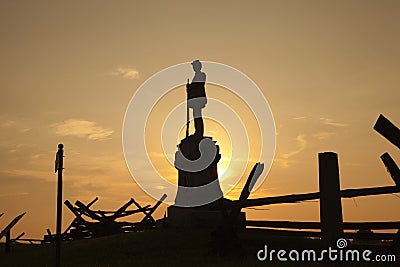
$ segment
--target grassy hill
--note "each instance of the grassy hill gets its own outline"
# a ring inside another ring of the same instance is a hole
[[[275,249],[292,247],[300,249],[300,247],[311,248],[317,243],[313,240],[305,240],[298,237],[291,238],[287,237],[268,236],[259,230],[248,230],[239,234],[239,238],[236,241],[232,239],[218,241],[210,231],[200,230],[157,229],[141,232],[117,235],[94,239],[65,242],[62,246],[62,266],[94,266],[98,267],[115,266],[187,266],[191,267],[204,266],[279,266],[283,264],[277,260],[270,262],[259,262],[255,254],[266,244]],[[4,254],[4,243],[0,248],[0,266],[54,266],[54,258],[55,250],[54,245],[45,244],[41,245],[29,245],[13,244],[11,254]],[[365,263],[353,263],[343,264],[339,265],[352,266],[365,266]],[[322,263],[304,263],[299,266],[311,265],[320,267]],[[400,266],[395,264],[381,263],[375,266]],[[286,262],[285,266],[293,266],[294,262]],[[331,266],[339,266],[338,261]]]

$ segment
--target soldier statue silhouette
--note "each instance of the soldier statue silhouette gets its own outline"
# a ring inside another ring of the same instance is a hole
[[[212,139],[212,137],[204,136],[204,125],[202,113],[202,109],[206,107],[207,101],[205,88],[206,78],[206,74],[201,71],[203,65],[199,60],[195,60],[191,64],[195,73],[191,83],[187,80],[186,88],[187,96],[187,106],[186,113],[187,117],[186,132],[186,136],[178,146],[178,150],[175,154],[175,160],[174,164],[178,172],[178,186],[190,188],[204,186],[213,183],[205,193],[213,199],[219,199],[223,197],[222,191],[218,179],[217,164],[221,157],[219,151],[219,147]],[[186,200],[195,198],[194,191],[186,191],[182,189],[178,189],[175,203],[185,205]],[[189,125],[190,121],[189,114],[192,108],[193,114],[195,133],[191,135],[189,133]]]
[[[189,83],[189,78],[186,85],[187,93],[187,121],[186,138],[189,134],[189,125],[190,121],[189,116],[189,109],[193,109],[193,115],[195,127],[195,137],[199,138],[203,137],[204,133],[204,124],[202,116],[202,110],[207,103],[206,93],[205,90],[206,74],[201,71],[202,63],[198,60],[196,60],[191,63],[195,74],[192,80],[192,83]]]

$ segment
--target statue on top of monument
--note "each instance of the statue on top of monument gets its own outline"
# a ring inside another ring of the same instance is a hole
[[[206,74],[201,71],[202,63],[198,60],[196,60],[191,63],[195,74],[192,80],[192,83],[189,83],[189,78],[186,85],[187,93],[187,127],[186,136],[188,136],[189,116],[189,109],[193,109],[193,114],[195,130],[194,136],[199,138],[203,137],[204,133],[204,125],[202,115],[202,109],[207,105],[207,99],[205,90]]]
[[[195,60],[191,64],[195,73],[191,83],[187,80],[186,88],[187,96],[187,118],[186,137],[182,140],[178,146],[178,150],[175,154],[174,166],[178,171],[178,184],[179,186],[175,202],[184,207],[189,201],[197,198],[200,202],[209,198],[214,200],[221,199],[223,195],[218,178],[217,164],[221,157],[218,146],[211,136],[204,136],[204,124],[202,114],[202,109],[207,105],[207,99],[205,90],[206,74],[201,71],[203,65],[199,60]],[[189,135],[189,112],[191,108],[193,110],[194,126],[195,130],[194,134]],[[194,187],[201,187],[196,190],[188,190]]]

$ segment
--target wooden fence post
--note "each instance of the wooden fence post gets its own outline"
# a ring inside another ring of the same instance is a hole
[[[62,266],[61,265],[61,246],[62,236],[61,232],[62,222],[62,187],[63,183],[62,183],[63,161],[63,150],[64,146],[63,144],[59,144],[57,154],[56,153],[55,169],[56,173],[58,170],[57,191],[57,200],[56,233],[56,267]]]
[[[337,239],[342,237],[343,233],[343,222],[341,200],[339,175],[338,158],[337,154],[332,152],[318,153],[319,163],[319,178],[320,200],[320,215],[322,239],[326,245],[332,245],[336,243]]]
[[[7,230],[6,236],[5,251],[6,253],[10,253],[11,249],[11,228],[8,232]]]

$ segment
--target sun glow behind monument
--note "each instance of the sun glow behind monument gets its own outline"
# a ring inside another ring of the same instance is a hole
[[[167,203],[172,203],[177,191],[176,174],[174,158],[180,136],[179,132],[186,123],[185,116],[186,101],[184,84],[185,78],[193,76],[191,64],[183,63],[165,69],[155,74],[142,84],[132,98],[125,115],[123,130],[123,143],[125,159],[132,176],[144,191],[156,198],[161,194],[159,188],[166,188],[164,192],[168,195]],[[260,186],[267,175],[273,160],[275,149],[275,125],[271,111],[263,93],[250,78],[232,67],[219,63],[203,61],[203,69],[207,74],[207,81],[206,85],[208,102],[202,116],[205,120],[217,122],[214,126],[205,124],[206,130],[221,149],[230,150],[229,159],[224,155],[225,166],[220,167],[227,170],[222,176],[218,175],[222,183],[221,188],[225,196],[238,184],[242,184],[241,178],[247,174],[254,163],[260,161],[265,162],[266,166],[265,171],[254,187],[254,191]],[[208,203],[214,199],[207,200],[202,198],[191,200],[195,206]],[[191,189],[207,192],[206,188],[195,187]],[[225,131],[228,137],[219,134]]]
[[[212,136],[219,145],[222,157],[218,164],[218,171],[221,187],[227,188],[232,186],[232,180],[236,178],[243,172],[242,165],[245,165],[245,175],[251,170],[252,166],[256,163],[261,152],[261,134],[256,119],[249,106],[239,97],[226,88],[211,84],[207,86],[207,93],[210,99],[204,112],[205,136]],[[147,122],[145,130],[146,147],[149,152],[149,156],[150,160],[161,176],[173,183],[177,182],[176,170],[173,164],[176,147],[180,140],[184,138],[186,127],[184,115],[184,110],[185,106],[181,102],[184,98],[184,87],[180,86],[170,91],[154,105]],[[228,130],[226,125],[213,118],[217,112],[222,117],[227,118],[230,129],[240,133],[244,138],[235,142],[238,157],[232,159],[232,137]],[[192,119],[190,125],[190,131],[194,132],[194,124]],[[242,181],[239,182],[238,187],[242,186]]]

